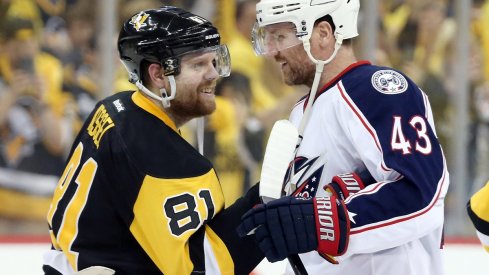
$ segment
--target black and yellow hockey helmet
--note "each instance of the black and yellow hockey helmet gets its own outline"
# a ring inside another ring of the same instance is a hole
[[[118,47],[120,58],[129,73],[129,81],[134,83],[141,79],[141,65],[143,60],[153,63],[160,63],[163,67],[165,71],[165,75],[177,75],[180,69],[179,64],[179,56],[192,51],[220,46],[220,35],[217,29],[206,19],[176,7],[168,6],[157,9],[144,10],[133,16],[124,23],[119,35],[118,42]]]

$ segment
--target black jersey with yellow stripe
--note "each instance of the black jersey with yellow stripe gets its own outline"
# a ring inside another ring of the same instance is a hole
[[[486,251],[489,252],[489,182],[487,182],[485,186],[476,192],[470,199],[467,204],[468,215],[472,222],[476,230],[476,233]]]
[[[122,92],[107,98],[99,103],[86,121],[75,141],[65,169],[56,188],[48,215],[48,219],[54,252],[62,251],[62,256],[75,271],[96,265],[105,266],[116,270],[116,274],[246,274],[264,257],[252,240],[238,238],[234,229],[239,223],[239,217],[257,202],[257,195],[253,194],[253,199],[244,198],[224,211],[224,200],[219,181],[211,163],[181,137],[173,121],[151,101],[138,92]],[[44,263],[60,271],[59,259],[48,261]]]

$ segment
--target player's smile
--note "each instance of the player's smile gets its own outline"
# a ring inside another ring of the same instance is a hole
[[[215,91],[215,87],[207,87],[202,89],[198,92],[201,94],[202,94],[207,97],[211,97],[213,98],[215,97],[214,93]]]

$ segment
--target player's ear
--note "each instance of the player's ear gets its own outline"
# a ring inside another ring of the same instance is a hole
[[[331,41],[335,41],[333,28],[332,27],[327,21],[322,21],[318,23],[314,29],[318,38],[319,43],[321,47],[326,47],[326,45],[330,44]]]
[[[153,63],[148,66],[148,75],[151,81],[152,85],[160,89],[165,87],[165,79],[166,77],[164,76],[163,69],[161,65],[156,63]]]

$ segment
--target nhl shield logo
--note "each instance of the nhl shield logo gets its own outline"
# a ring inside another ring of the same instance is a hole
[[[408,83],[405,77],[399,73],[395,71],[391,70],[380,70],[373,74],[371,82],[374,88],[378,91],[385,94],[398,94],[402,93],[406,91],[408,87]]]

